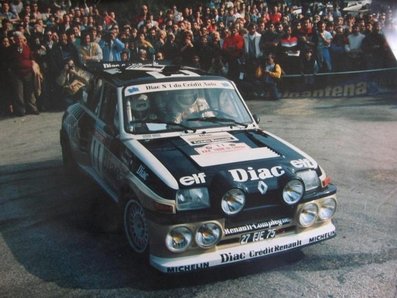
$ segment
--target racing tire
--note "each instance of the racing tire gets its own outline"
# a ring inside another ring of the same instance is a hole
[[[147,255],[149,246],[149,231],[144,209],[139,202],[133,199],[129,199],[125,205],[124,210],[123,223],[124,221],[124,231],[129,244],[133,251],[138,254],[143,255]]]

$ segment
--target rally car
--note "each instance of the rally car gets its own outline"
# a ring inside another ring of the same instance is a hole
[[[131,64],[125,65],[103,64],[101,69],[90,71],[90,81],[85,85],[78,103],[69,106],[63,117],[60,138],[64,165],[67,170],[81,170],[93,178],[122,209],[123,230],[131,248],[135,253],[147,256],[152,266],[165,273],[187,272],[277,254],[335,237],[335,227],[332,221],[337,205],[336,188],[316,161],[297,148],[269,132],[260,129],[258,118],[251,113],[233,82],[222,77],[212,76],[192,68],[171,66]]]

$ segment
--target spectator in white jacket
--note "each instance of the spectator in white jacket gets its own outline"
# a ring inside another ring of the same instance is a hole
[[[351,70],[355,70],[362,69],[363,65],[364,65],[363,60],[363,55],[362,44],[365,37],[365,35],[360,32],[359,27],[356,23],[352,27],[352,33],[350,33],[347,37],[347,43],[345,46],[345,52],[346,50],[348,69]]]
[[[257,25],[254,23],[250,23],[247,28],[248,29],[248,33],[244,35],[244,54],[246,66],[246,72],[248,79],[254,79],[255,75],[255,71],[259,64],[260,59],[263,55],[261,48],[260,49],[261,34],[257,32]]]

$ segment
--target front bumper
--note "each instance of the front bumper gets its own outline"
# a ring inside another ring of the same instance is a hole
[[[150,264],[160,271],[166,273],[171,273],[188,272],[223,265],[276,254],[312,244],[335,237],[335,226],[330,222],[321,226],[295,234],[282,236],[258,242],[254,242],[247,244],[234,247],[219,249],[212,252],[204,252],[201,254],[185,257],[165,258],[150,255]]]

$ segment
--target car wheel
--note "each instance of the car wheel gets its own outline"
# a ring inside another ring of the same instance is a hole
[[[146,219],[144,210],[140,203],[132,199],[127,201],[124,210],[124,230],[128,241],[132,249],[137,253],[142,254],[148,251],[149,238],[148,227]]]

